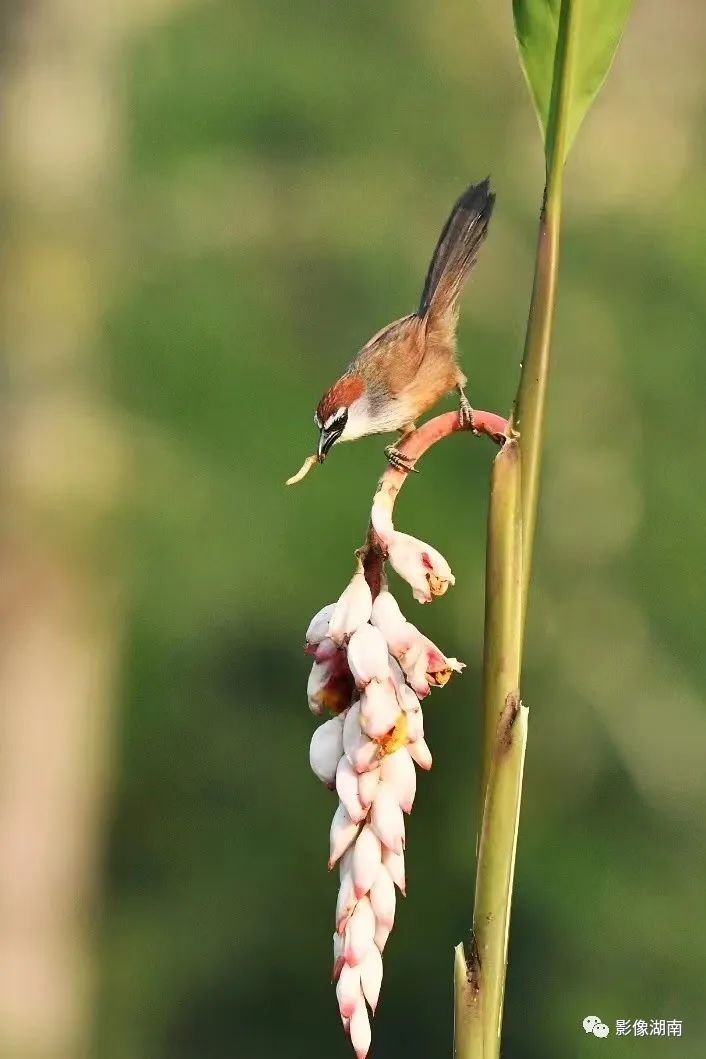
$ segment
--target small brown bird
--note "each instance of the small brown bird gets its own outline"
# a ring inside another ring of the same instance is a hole
[[[487,180],[468,188],[456,203],[438,241],[426,278],[417,312],[390,323],[369,340],[343,374],[324,395],[318,405],[314,419],[319,431],[318,462],[323,462],[335,442],[353,440],[366,435],[396,431],[403,437],[415,430],[415,420],[455,387],[459,394],[461,415],[472,425],[473,410],[463,389],[467,381],[457,362],[456,335],[459,296],[465,280],[476,261],[480,247],[486,236],[495,198]],[[393,444],[384,450],[393,465],[407,470],[406,458]]]

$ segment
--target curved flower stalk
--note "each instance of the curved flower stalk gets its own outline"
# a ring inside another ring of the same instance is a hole
[[[329,869],[338,868],[339,883],[333,940],[333,978],[341,1019],[358,1059],[365,1059],[371,1044],[370,1016],[376,1012],[383,975],[382,954],[395,921],[397,891],[405,895],[405,816],[411,812],[416,794],[416,767],[430,770],[433,756],[425,740],[422,700],[465,666],[444,653],[404,616],[386,583],[384,568],[386,560],[411,587],[414,598],[425,604],[454,584],[452,571],[443,556],[428,544],[395,530],[392,519],[394,501],[407,472],[389,468],[381,479],[373,504],[367,544],[359,551],[355,574],[337,602],[321,609],[313,618],[306,633],[305,650],[314,660],[307,690],[310,709],[317,715],[332,713],[314,732],[309,750],[312,771],[339,799],[330,827]],[[407,455],[416,460],[433,442],[464,427],[455,413],[430,420],[404,443]],[[475,429],[499,439],[507,424],[499,417],[477,412]]]

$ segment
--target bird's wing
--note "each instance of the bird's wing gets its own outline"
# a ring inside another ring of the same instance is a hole
[[[387,325],[371,338],[356,357],[348,371],[361,375],[369,383],[382,383],[391,396],[396,396],[412,382],[423,360],[425,351],[425,322],[414,313]]]

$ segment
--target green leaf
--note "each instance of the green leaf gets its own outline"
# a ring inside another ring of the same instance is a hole
[[[610,67],[633,0],[513,0],[513,12],[516,37],[521,61],[535,106],[544,138],[547,163],[563,163],[584,117],[601,87]]]

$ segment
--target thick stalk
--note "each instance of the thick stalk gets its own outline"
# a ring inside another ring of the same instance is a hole
[[[518,699],[522,625],[521,590],[520,455],[518,441],[509,439],[493,463],[488,526],[488,550],[486,588],[486,634],[484,658],[484,706],[487,773],[478,859],[472,940],[465,953],[459,945],[455,960],[455,1059],[487,1059],[498,1054],[503,1001],[508,933],[526,733],[526,711]]]
[[[521,567],[522,559],[520,513],[521,484],[519,442],[512,440],[507,442],[494,461],[491,479],[487,532],[483,674],[483,723],[484,745],[483,751],[482,804],[493,758],[499,720],[508,694],[519,687],[521,648]]]
[[[482,1008],[481,1049],[476,1042],[470,1055],[491,1059],[499,1055],[507,959],[511,905],[527,733],[527,709],[520,701],[517,692],[508,696],[498,727],[494,756],[488,781],[479,849],[474,916],[474,935],[480,979],[480,995]]]

